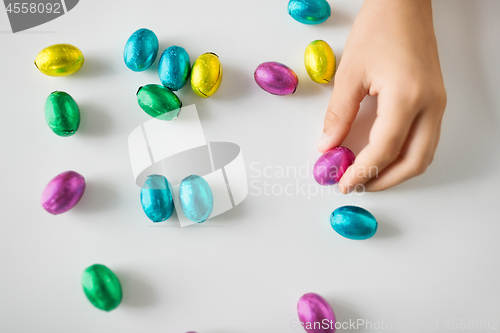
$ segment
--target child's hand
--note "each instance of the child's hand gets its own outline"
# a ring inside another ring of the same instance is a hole
[[[321,153],[335,146],[340,146],[348,134],[359,109],[360,103],[366,95],[378,95],[377,117],[370,132],[369,143],[358,155],[354,164],[348,168],[338,184],[343,193],[351,192],[358,184],[366,184],[366,191],[378,191],[391,187],[423,173],[431,162],[439,140],[441,122],[446,104],[446,95],[442,78],[432,20],[431,0],[366,0],[349,36],[335,79],[335,85],[324,122],[324,129],[317,148]]]

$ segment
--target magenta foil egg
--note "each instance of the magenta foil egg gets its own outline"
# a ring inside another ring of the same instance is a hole
[[[54,215],[65,213],[76,205],[83,195],[85,188],[85,180],[83,176],[74,171],[67,171],[58,175],[49,182],[42,193],[41,204],[46,211]]]
[[[349,149],[345,147],[335,147],[325,152],[317,161],[314,166],[313,173],[315,179],[318,184],[326,186],[337,184],[348,167],[354,163],[355,157],[354,153]]]
[[[266,62],[259,65],[255,71],[254,76],[256,83],[264,90],[269,93],[276,95],[288,95],[294,93],[298,85],[298,78],[294,71],[288,67],[278,62]]]
[[[311,333],[331,333],[335,332],[335,325],[336,321],[334,313],[330,305],[324,298],[317,294],[313,293],[307,293],[300,298],[298,304],[298,313],[299,319],[306,332]]]

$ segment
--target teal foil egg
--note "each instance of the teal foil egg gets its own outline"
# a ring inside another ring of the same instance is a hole
[[[335,209],[330,218],[330,222],[333,229],[339,234],[344,237],[355,240],[362,240],[370,238],[376,233],[378,224],[374,216],[369,212],[361,207],[353,206],[345,206]]]
[[[143,28],[136,31],[130,36],[125,45],[124,52],[124,61],[127,67],[133,71],[138,72],[148,69],[154,62],[157,56],[159,45],[157,37],[153,31]]]
[[[179,199],[182,210],[185,216],[193,222],[201,223],[208,219],[213,209],[213,195],[209,185],[202,177],[195,175],[191,175],[191,176],[184,178],[181,183],[179,189]]]
[[[290,0],[288,7],[288,11],[291,16],[297,21],[301,23],[310,25],[319,24],[325,21],[330,17],[331,13],[331,8],[329,4],[326,0]]]
[[[161,222],[167,220],[172,215],[174,208],[173,195],[172,197],[173,191],[171,185],[165,177],[161,175],[153,174],[148,177],[141,189],[141,204],[144,211],[148,218],[154,222]]]
[[[189,81],[191,68],[189,55],[184,48],[177,46],[172,46],[163,51],[159,61],[158,73],[161,83],[167,88],[173,91],[176,91],[182,88]]]

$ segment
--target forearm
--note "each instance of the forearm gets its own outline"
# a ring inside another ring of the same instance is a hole
[[[365,0],[361,11],[355,23],[361,22],[365,25],[370,25],[374,27],[382,25],[388,27],[384,30],[393,35],[392,37],[397,40],[405,40],[409,43],[420,43],[424,46],[430,42],[435,44],[434,32],[432,14],[432,5],[431,0]],[[391,39],[391,35],[383,37]],[[411,39],[407,36],[414,36]]]

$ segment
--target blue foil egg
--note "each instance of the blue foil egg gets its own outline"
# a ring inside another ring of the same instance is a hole
[[[369,212],[361,207],[353,206],[345,206],[335,209],[330,218],[330,222],[333,229],[339,234],[344,237],[355,240],[362,240],[370,238],[376,233],[378,224],[374,216]]]
[[[184,48],[177,46],[172,46],[163,51],[159,61],[158,73],[161,83],[167,88],[173,91],[176,91],[182,88],[189,80],[191,68],[189,55]]]
[[[291,16],[297,21],[301,23],[310,25],[319,24],[325,21],[330,17],[331,13],[331,8],[329,4],[326,0],[290,0],[288,7],[288,11]]]
[[[209,185],[202,177],[195,175],[191,175],[191,176],[184,178],[181,183],[179,189],[179,199],[182,210],[185,216],[193,222],[201,223],[208,219],[213,209],[213,195]]]
[[[126,42],[123,55],[126,66],[133,71],[138,72],[148,69],[154,62],[157,56],[159,45],[157,37],[154,32],[148,29],[141,28],[133,33]]]
[[[141,204],[144,211],[148,218],[154,222],[161,222],[167,220],[172,215],[174,208],[173,196],[172,195],[173,191],[171,185],[165,177],[161,175],[153,174],[148,177],[141,189]]]

